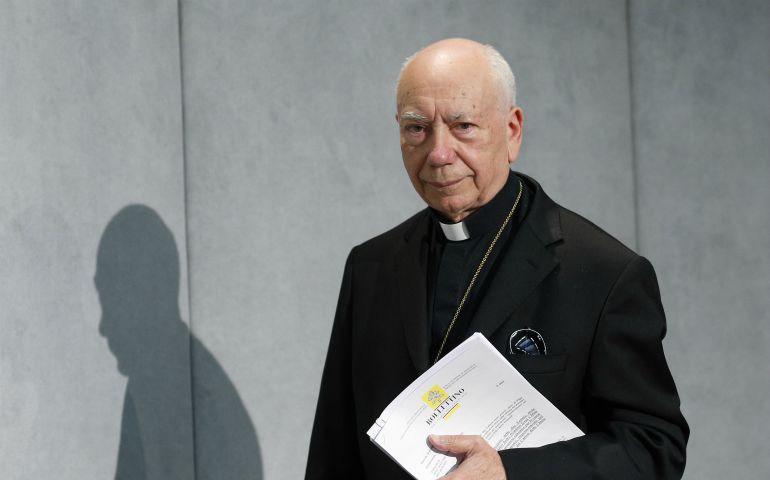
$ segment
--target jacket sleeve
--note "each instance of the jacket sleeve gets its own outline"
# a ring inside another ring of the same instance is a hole
[[[311,437],[305,479],[365,478],[359,453],[351,377],[351,314],[354,249],[347,258],[326,360],[322,377],[320,390]]]
[[[503,450],[500,454],[509,480],[520,479],[680,479],[684,469],[686,444],[689,434],[688,426],[680,412],[678,395],[664,356],[661,342],[666,330],[665,319],[655,274],[651,264],[642,257],[636,257],[626,267],[614,285],[606,301],[596,328],[583,389],[582,410],[587,422],[586,436],[537,448]]]

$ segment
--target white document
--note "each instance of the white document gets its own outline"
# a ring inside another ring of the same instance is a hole
[[[431,448],[427,438],[429,434],[453,434],[480,435],[497,450],[525,447],[536,447],[581,436],[583,432],[531,385],[489,342],[481,333],[475,333],[443,358],[411,384],[388,405],[367,433],[374,443],[418,480],[433,480],[449,472],[457,463],[457,458],[437,452]]]

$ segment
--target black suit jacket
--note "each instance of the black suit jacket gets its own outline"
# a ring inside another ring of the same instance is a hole
[[[684,466],[688,427],[679,410],[679,399],[660,344],[666,327],[655,274],[650,263],[582,217],[554,203],[533,179],[523,176],[534,193],[529,213],[498,259],[490,282],[467,333],[480,332],[540,391],[587,434],[583,437],[538,448],[507,450],[500,452],[509,479],[680,479]],[[347,261],[319,396],[306,473],[308,479],[355,478],[382,479],[412,478],[368,440],[365,432],[398,393],[429,367],[426,282],[430,216],[426,209],[391,230],[352,249]],[[548,344],[548,356],[522,356],[508,354],[509,334],[526,326],[539,330]]]

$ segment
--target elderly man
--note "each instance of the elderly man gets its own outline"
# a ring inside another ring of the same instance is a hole
[[[683,472],[688,427],[679,410],[679,399],[661,348],[666,324],[651,264],[583,218],[553,202],[534,179],[511,171],[509,165],[517,159],[522,138],[523,114],[515,102],[515,82],[507,62],[491,47],[467,40],[452,39],[434,43],[408,59],[400,75],[397,92],[397,112],[403,160],[413,186],[429,207],[394,228],[354,248],[348,258],[321,386],[306,474],[306,478],[410,478],[399,466],[371,444],[365,432],[388,403],[432,363],[478,330],[541,392],[587,434],[583,437],[538,448],[496,451],[479,436],[462,435],[429,438],[433,447],[461,459],[457,468],[445,478],[504,479],[679,478]],[[528,349],[515,347],[522,340]]]

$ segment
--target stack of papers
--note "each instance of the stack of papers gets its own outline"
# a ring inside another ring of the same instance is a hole
[[[411,384],[388,405],[367,433],[371,440],[415,478],[419,480],[432,480],[444,475],[456,466],[458,459],[433,450],[427,440],[429,434],[443,435],[448,434],[480,435],[497,450],[525,447],[536,447],[584,435],[571,421],[541,394],[479,333],[475,334],[454,349]]]

